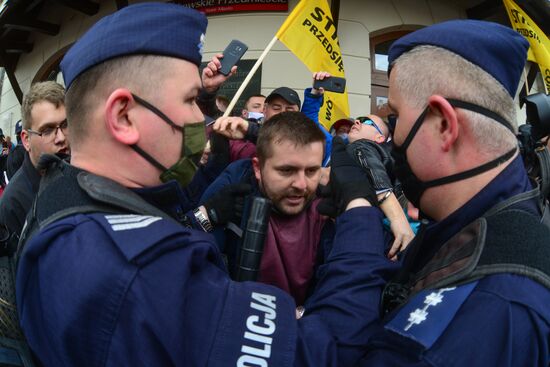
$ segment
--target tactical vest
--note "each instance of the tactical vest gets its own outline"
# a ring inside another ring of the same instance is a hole
[[[414,259],[415,252],[421,247],[422,233],[418,234],[419,243],[414,244],[409,255],[413,258],[406,259],[403,268],[393,280],[387,284],[382,295],[381,304],[382,316],[387,314],[406,303],[409,299],[422,290],[457,286],[471,282],[492,274],[507,273],[528,277],[550,289],[550,228],[548,224],[548,208],[544,205],[542,219],[522,210],[514,209],[514,204],[539,197],[539,190],[535,189],[515,196],[495,206],[484,215],[468,225],[441,246],[437,252],[422,269],[414,273],[408,270]]]

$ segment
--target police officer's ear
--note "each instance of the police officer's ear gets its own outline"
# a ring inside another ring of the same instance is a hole
[[[427,119],[433,118],[432,122],[436,124],[437,132],[437,136],[439,139],[442,151],[447,152],[451,150],[458,138],[460,121],[455,108],[443,97],[439,95],[431,95],[428,100],[428,105],[430,109]]]
[[[105,103],[104,108],[105,125],[108,133],[116,140],[123,144],[130,145],[136,144],[139,141],[140,133],[136,122],[139,121],[140,107],[134,99],[130,91],[124,88],[119,88],[112,92]]]

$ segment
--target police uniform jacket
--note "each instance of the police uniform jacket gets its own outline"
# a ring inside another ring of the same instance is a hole
[[[182,226],[169,218],[131,213],[109,214],[103,213],[75,214],[49,224],[27,242],[20,259],[17,274],[17,302],[21,325],[32,350],[44,366],[322,366],[351,366],[357,363],[372,326],[372,319],[365,317],[365,306],[376,297],[384,283],[391,275],[392,263],[376,255],[382,246],[382,227],[366,230],[365,222],[381,222],[382,216],[377,208],[354,208],[340,216],[334,247],[322,270],[323,276],[309,300],[304,317],[296,321],[294,301],[286,293],[272,286],[251,282],[237,283],[230,280],[212,235]]]
[[[550,290],[541,284],[527,277],[503,272],[487,276],[465,284],[437,289],[427,289],[415,294],[402,306],[385,318],[376,333],[370,339],[360,366],[548,366],[550,362]],[[434,255],[441,246],[456,233],[501,201],[532,189],[519,155],[500,175],[462,207],[445,219],[428,227],[422,240],[419,256],[415,258],[415,270],[422,268]],[[540,217],[535,200],[519,202],[513,208]],[[522,247],[522,237],[533,228],[523,228],[525,232],[517,233],[507,239]],[[371,300],[365,309],[376,309],[377,305]]]

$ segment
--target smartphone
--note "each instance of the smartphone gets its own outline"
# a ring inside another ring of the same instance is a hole
[[[317,89],[322,88],[326,91],[334,92],[339,93],[344,93],[346,84],[346,79],[341,77],[329,77],[322,80],[315,80],[313,87]]]
[[[219,70],[222,74],[227,76],[230,72],[232,67],[237,64],[237,63],[242,57],[247,50],[248,46],[242,42],[237,40],[232,40],[223,52],[224,57],[220,60],[221,62],[221,69]]]

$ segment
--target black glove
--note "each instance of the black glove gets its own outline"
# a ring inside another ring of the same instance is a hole
[[[322,214],[332,216],[338,215],[344,212],[350,201],[359,198],[365,198],[373,205],[377,205],[378,201],[368,174],[360,167],[355,163],[353,158],[347,153],[345,144],[340,137],[336,137],[333,141],[331,160],[331,168],[329,185],[329,189],[321,187],[319,191],[320,196],[325,198],[318,204],[318,211]]]
[[[246,196],[252,193],[252,188],[251,184],[239,183],[226,186],[204,203],[208,216],[212,225],[220,225],[225,224],[231,221],[235,222],[238,218],[239,222],[243,214],[244,200]]]
[[[388,166],[391,171],[392,161],[388,152],[379,144],[373,141],[365,139],[361,139],[347,146],[346,150],[355,160],[357,164],[363,168],[369,176],[375,190],[383,190],[392,188],[392,183],[388,173]]]

